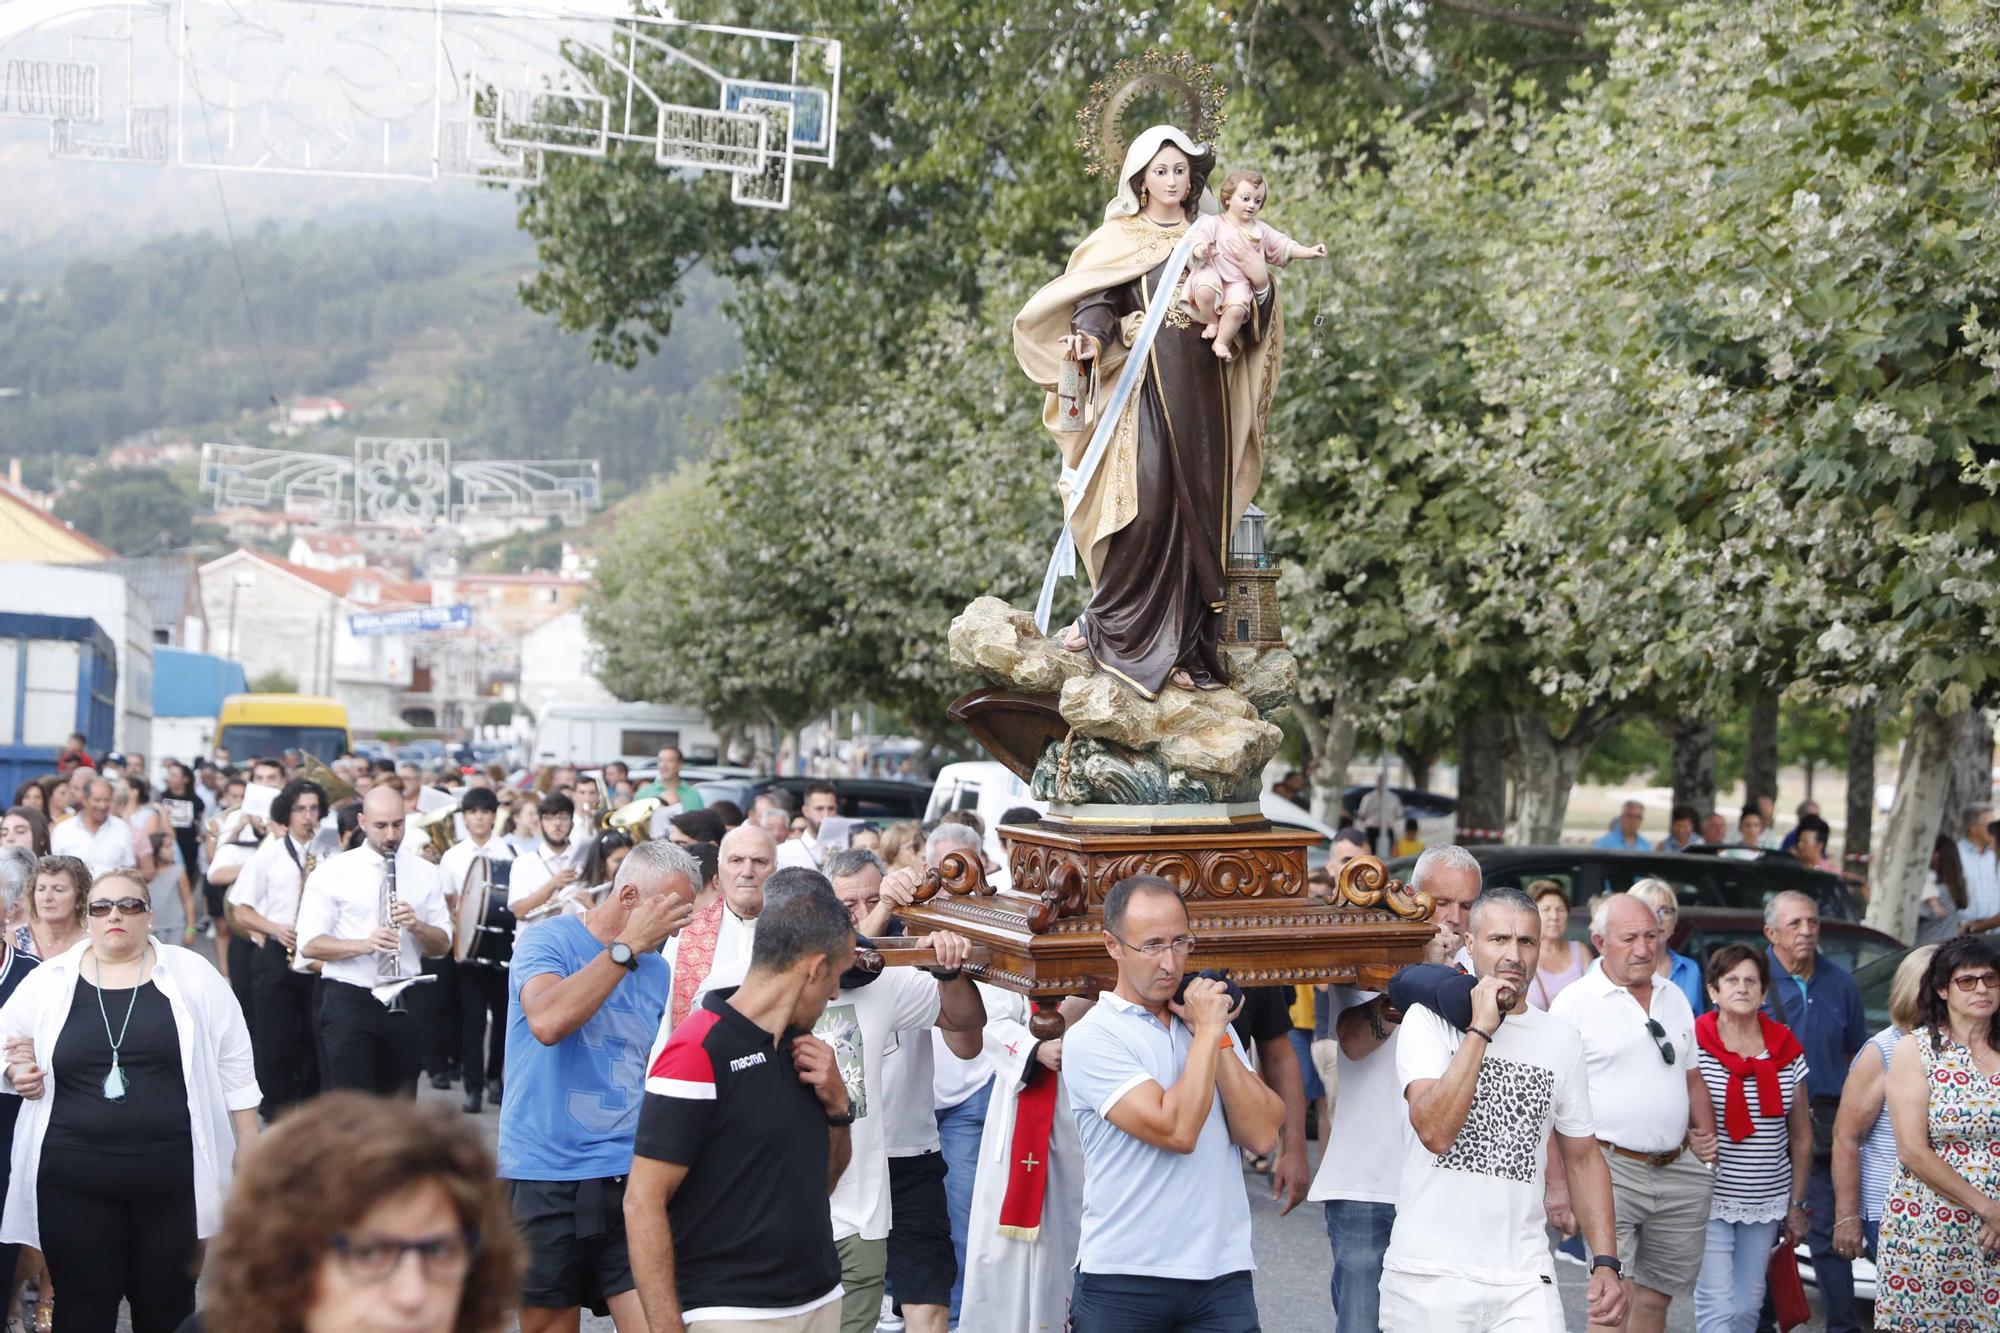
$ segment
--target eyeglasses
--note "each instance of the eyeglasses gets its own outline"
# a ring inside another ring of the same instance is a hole
[[[1675,1064],[1676,1052],[1673,1046],[1665,1040],[1666,1032],[1664,1028],[1658,1021],[1648,1018],[1645,1024],[1646,1031],[1653,1040],[1665,1064],[1671,1066]]]
[[[108,917],[115,909],[120,915],[133,916],[151,913],[149,903],[135,897],[127,897],[114,900],[109,899],[89,901],[87,908],[88,914],[93,917]]]
[[[356,1238],[342,1233],[331,1238],[333,1251],[348,1274],[358,1280],[374,1282],[386,1279],[399,1267],[405,1253],[416,1254],[424,1278],[432,1281],[462,1277],[480,1245],[477,1231],[467,1230],[418,1240],[407,1240],[385,1237]]]
[[[1197,938],[1191,935],[1181,935],[1166,941],[1154,941],[1141,945],[1135,945],[1113,932],[1114,937],[1125,947],[1133,950],[1147,958],[1158,958],[1170,950],[1177,955],[1186,955],[1196,946]]]
[[[2000,974],[1986,972],[1977,974],[1956,976],[1952,978],[1952,984],[1962,993],[1972,993],[1980,989],[2000,989]]]

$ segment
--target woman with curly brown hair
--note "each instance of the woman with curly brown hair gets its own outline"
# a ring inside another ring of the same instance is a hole
[[[522,1254],[492,1157],[475,1133],[437,1109],[339,1091],[311,1100],[281,1119],[247,1151],[205,1269],[199,1327],[205,1333],[339,1333],[366,1328],[396,1329],[403,1333],[487,1333],[501,1327],[519,1292]]]

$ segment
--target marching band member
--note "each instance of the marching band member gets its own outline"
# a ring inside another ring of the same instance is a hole
[[[500,1103],[507,1017],[508,973],[505,961],[464,957],[455,968],[460,1014],[460,1060],[466,1088],[463,1108],[468,1114],[480,1112],[483,1096]],[[466,791],[459,804],[467,835],[445,852],[439,863],[447,894],[455,899],[467,890],[476,860],[487,862],[487,879],[504,898],[515,853],[495,832],[499,803],[493,790],[476,786]],[[474,925],[484,925],[484,912],[471,918]]]
[[[451,947],[451,922],[435,867],[420,857],[396,855],[403,832],[404,804],[400,791],[388,783],[374,788],[363,803],[360,826],[366,843],[324,862],[306,882],[296,922],[301,954],[325,963],[320,1025],[323,1059],[322,1086],[413,1097],[418,1069],[417,1035],[407,1003],[407,988],[419,982],[421,956],[441,956]]]
[[[509,908],[523,921],[546,914],[543,910],[581,878],[581,854],[587,850],[589,839],[572,839],[575,808],[570,798],[558,792],[543,798],[540,808],[541,838],[533,850],[517,856],[509,884]],[[559,910],[579,910],[564,901]]]
[[[298,967],[296,927],[303,883],[315,870],[320,855],[313,850],[326,804],[325,790],[309,779],[292,779],[272,802],[270,823],[283,831],[265,842],[242,869],[224,898],[239,923],[263,938],[251,965],[253,999],[260,1019],[253,1037],[258,1081],[264,1095],[263,1114],[267,1120],[318,1092],[319,1074],[313,1025],[314,974]]]

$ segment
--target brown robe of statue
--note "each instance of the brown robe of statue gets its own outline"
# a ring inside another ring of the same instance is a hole
[[[1196,323],[1177,302],[1158,331],[1138,393],[1137,515],[1111,537],[1101,575],[1080,622],[1095,664],[1151,698],[1160,693],[1173,669],[1185,669],[1198,688],[1220,688],[1229,682],[1219,651],[1231,517],[1249,497],[1231,498],[1225,367]],[[1106,345],[1116,338],[1121,318],[1144,311],[1165,266],[1164,261],[1138,279],[1091,295],[1076,304],[1072,327]],[[1269,329],[1276,284],[1268,284],[1237,336],[1238,358]]]

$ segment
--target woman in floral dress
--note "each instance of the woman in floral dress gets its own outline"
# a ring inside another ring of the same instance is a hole
[[[1925,1026],[1899,1045],[1889,1065],[1887,1100],[1901,1162],[1880,1225],[1875,1328],[1882,1333],[1951,1333],[2000,1327],[2000,1200],[1992,1196],[2000,1187],[2000,952],[1981,937],[1958,937],[1939,947],[1926,971],[1923,988]]]

